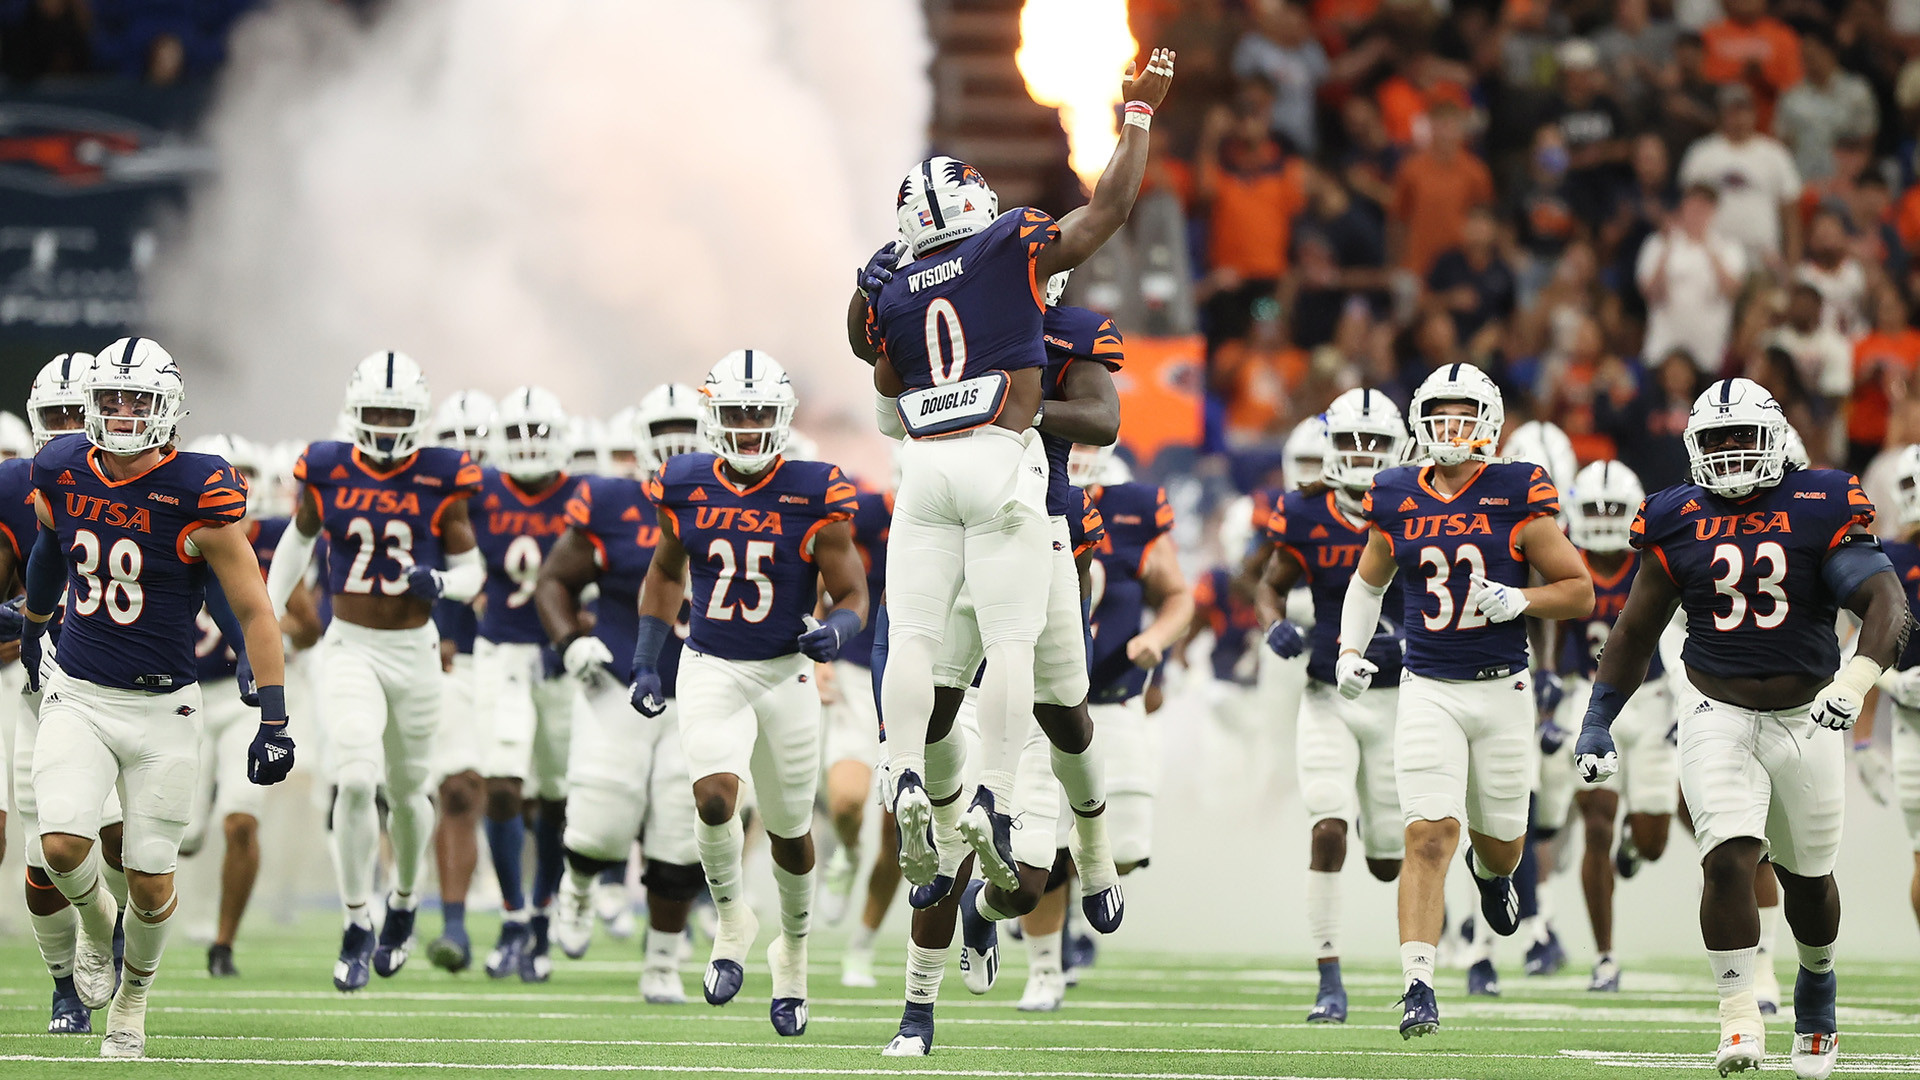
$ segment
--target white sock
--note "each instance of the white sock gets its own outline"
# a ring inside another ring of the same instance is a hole
[[[649,971],[658,970],[677,971],[680,943],[682,938],[680,934],[663,931],[649,926],[646,931],[644,968]]]
[[[921,946],[909,940],[908,959],[905,982],[905,1000],[909,1003],[931,1004],[937,999],[946,968],[951,946],[931,948]],[[889,657],[889,671],[892,662]]]
[[[707,884],[718,913],[724,920],[743,903],[742,874],[743,826],[737,814],[717,827],[696,819],[695,830],[697,847]]]
[[[849,951],[857,951],[872,952],[879,928],[869,928],[862,923],[855,926],[849,941],[848,947]]]
[[[992,906],[988,899],[989,889],[983,887],[976,895],[974,906],[977,913],[990,921],[998,922],[1018,918],[1018,916],[1001,912]]]
[[[96,853],[90,853],[78,868],[67,874],[48,868],[49,878],[71,904],[83,929],[95,940],[105,940],[112,935],[114,919],[98,901],[101,887],[100,861]]]
[[[29,915],[37,945],[50,975],[56,979],[73,975],[77,934],[79,925],[77,912],[70,904],[50,915]]]
[[[1795,943],[1798,953],[1800,966],[1816,976],[1832,972],[1834,965],[1834,945],[1830,943],[1824,946],[1811,946],[1800,942],[1795,937]]]
[[[390,799],[388,833],[393,849],[395,891],[411,895],[417,893],[417,886],[427,862],[434,824],[434,809],[426,793],[421,791],[402,799]]]
[[[966,742],[956,721],[944,737],[925,745],[923,778],[930,799],[939,800],[958,794],[963,785],[967,757]]]
[[[1742,993],[1749,993],[1753,990],[1757,948],[1748,948],[1722,951],[1706,950],[1720,998],[1724,1000]]]
[[[782,931],[787,938],[796,941],[805,939],[810,931],[811,904],[813,895],[813,873],[793,874],[776,864],[771,869],[779,895]]]
[[[125,985],[137,992],[144,992],[157,970],[170,931],[171,919],[178,906],[177,895],[171,897],[156,911],[147,911],[133,906],[124,922],[125,945],[123,969]]]
[[[1063,930],[1044,934],[1029,932],[1025,938],[1028,950],[1030,971],[1058,973],[1062,971],[1062,948]]]
[[[1335,959],[1339,954],[1337,940],[1340,921],[1340,873],[1336,871],[1321,871],[1309,870],[1307,876],[1307,928],[1317,960]]]
[[[101,878],[108,891],[115,899],[120,909],[125,910],[128,904],[129,890],[124,870],[115,868],[103,860],[101,866]]]
[[[1076,754],[1068,753],[1054,746],[1049,748],[1052,771],[1068,796],[1070,808],[1077,814],[1086,814],[1103,807],[1106,801],[1104,762],[1097,733],[1083,751]]]
[[[1400,950],[1405,987],[1410,988],[1414,982],[1423,982],[1432,988],[1434,979],[1434,969],[1437,944],[1416,941],[1401,943]]]
[[[530,917],[530,909],[524,905],[520,908],[502,911],[502,923],[514,923],[523,924],[527,923]]]
[[[1486,867],[1483,860],[1477,852],[1471,863],[1472,873],[1480,880],[1491,880],[1500,876]]]
[[[334,798],[332,843],[337,880],[342,903],[350,911],[365,908],[372,895],[379,841],[378,817],[375,796],[375,777],[371,766],[362,769],[350,765],[359,775],[352,777],[342,776]]]
[[[397,890],[390,891],[388,898],[388,905],[392,910],[406,912],[418,910],[419,898],[416,893],[403,893]]]
[[[1758,909],[1760,932],[1758,947],[1759,952],[1770,957],[1775,951],[1781,908],[1777,904],[1770,907],[1763,907]],[[1763,866],[1761,872],[1772,872]]]
[[[986,646],[987,667],[982,680],[978,705],[981,751],[980,784],[994,795],[996,811],[1011,814],[1019,812],[1014,799],[1014,781],[1029,725],[1032,725],[1034,643],[1008,640]]]
[[[1465,954],[1468,966],[1484,961],[1491,962],[1498,936],[1481,921],[1476,924],[1474,939],[1466,945]]]
[[[920,634],[903,632],[898,623],[893,623],[889,634],[887,663],[881,686],[882,711],[887,720],[887,751],[892,760],[894,776],[910,769],[925,779],[927,772],[927,735],[934,706],[933,670],[937,647],[934,639]]]

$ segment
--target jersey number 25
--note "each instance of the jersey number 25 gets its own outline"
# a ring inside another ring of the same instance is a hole
[[[711,561],[718,563],[719,568],[704,616],[715,621],[731,621],[738,614],[745,622],[756,623],[764,621],[772,611],[774,597],[773,584],[763,568],[775,558],[775,543],[768,541],[748,541],[745,546],[745,559],[737,558],[734,543],[726,538],[715,538],[710,545],[708,554]],[[745,581],[754,586],[757,594],[751,607],[739,600],[729,602],[727,596],[736,576],[743,568]]]

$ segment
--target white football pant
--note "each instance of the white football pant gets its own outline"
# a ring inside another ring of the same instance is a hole
[[[648,718],[630,707],[627,688],[606,678],[588,693],[589,710],[581,714],[573,738],[567,776],[569,791],[564,845],[570,850],[607,862],[624,862],[636,837],[640,838],[647,859],[688,866],[699,862],[694,835],[695,810],[690,775],[681,749],[678,703],[670,698],[662,715]]]
[[[813,680],[813,662],[800,652],[767,660],[743,661],[726,660],[686,649],[683,653],[677,681],[678,727],[688,775],[694,781],[710,775],[729,774],[751,781],[759,812],[769,833],[790,840],[811,830],[813,804],[818,782],[821,740],[820,704]]]
[[[1350,834],[1360,837],[1367,859],[1398,860],[1404,857],[1405,822],[1402,817],[1395,767],[1395,742],[1400,690],[1392,685],[1371,689],[1355,700],[1347,700],[1332,685],[1309,681],[1300,707],[1296,742],[1298,777],[1309,824],[1334,818],[1347,822]]]
[[[1400,690],[1394,752],[1397,785],[1405,821],[1458,819],[1470,830],[1507,842],[1525,836],[1536,746],[1531,674],[1524,669],[1508,676],[1485,680],[1440,680],[1404,672]]]

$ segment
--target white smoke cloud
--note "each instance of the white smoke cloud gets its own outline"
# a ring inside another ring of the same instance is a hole
[[[526,381],[550,386],[576,412],[605,416],[665,379],[696,382],[717,357],[740,346],[763,348],[789,365],[814,423],[868,421],[871,382],[844,346],[844,313],[853,269],[894,232],[892,193],[899,176],[922,154],[931,94],[924,71],[930,54],[919,5],[898,0],[397,0],[373,26],[362,27],[334,5],[285,0],[238,28],[231,65],[206,130],[222,162],[218,179],[194,196],[173,243],[148,280],[157,330],[187,370],[194,430],[232,430],[267,439],[326,435],[352,364],[368,353],[397,347],[421,361],[439,396],[469,385],[497,394]]]

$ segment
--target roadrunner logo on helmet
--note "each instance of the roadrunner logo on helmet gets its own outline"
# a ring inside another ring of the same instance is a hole
[[[1730,498],[1742,498],[1758,488],[1779,484],[1786,470],[1791,430],[1777,401],[1760,385],[1743,377],[1715,382],[1695,400],[1683,436],[1693,482],[1710,492]]]
[[[982,231],[998,217],[998,197],[976,168],[953,157],[935,156],[922,161],[905,175],[898,190],[896,205],[900,235],[914,258],[941,246]]]
[[[349,381],[343,410],[354,446],[363,454],[378,461],[393,461],[409,457],[418,448],[427,426],[431,405],[431,391],[424,373],[410,356],[394,351],[372,353],[357,365]]]
[[[753,474],[763,471],[779,457],[789,441],[797,399],[788,376],[781,365],[763,351],[748,349],[727,354],[709,373],[701,390],[706,402],[701,421],[701,433],[709,449],[742,474]]]
[[[633,421],[640,454],[639,465],[642,472],[651,473],[661,468],[673,456],[704,451],[707,445],[701,432],[705,417],[705,399],[690,387],[680,384],[664,384],[653,389],[641,401],[635,411]]]
[[[85,416],[84,429],[90,442],[101,449],[116,455],[134,455],[171,444],[177,424],[184,416],[184,384],[173,358],[151,338],[124,337],[106,348],[82,377]]]
[[[1498,441],[1504,420],[1504,406],[1499,390],[1485,372],[1469,364],[1456,362],[1437,369],[1420,384],[1411,401],[1415,435],[1420,452],[1442,466],[1458,465],[1474,459],[1489,460]],[[1439,406],[1461,403],[1472,406],[1472,414],[1436,412]]]
[[[571,448],[567,440],[568,418],[557,396],[541,387],[523,386],[514,389],[502,399],[492,422],[490,461],[498,469],[514,479],[524,481],[536,480],[562,472],[567,467]]]
[[[1632,523],[1645,496],[1641,482],[1632,470],[1618,461],[1603,460],[1593,462],[1577,473],[1571,485],[1571,498],[1565,500],[1570,539],[1578,547],[1586,551],[1603,554],[1624,552],[1629,548]]]
[[[32,384],[26,404],[27,418],[35,450],[42,448],[57,435],[82,430],[84,426],[86,398],[83,388],[84,376],[95,362],[95,356],[86,353],[77,352],[58,355],[43,367]]]
[[[457,392],[446,399],[434,413],[431,428],[431,445],[466,451],[475,463],[486,461],[490,447],[492,422],[497,405],[489,396],[478,390],[469,389]]]
[[[1406,426],[1397,405],[1379,391],[1358,387],[1347,391],[1334,400],[1323,415],[1327,440],[1320,478],[1326,483],[1357,496],[1370,488],[1376,472],[1402,463],[1408,441]]]

